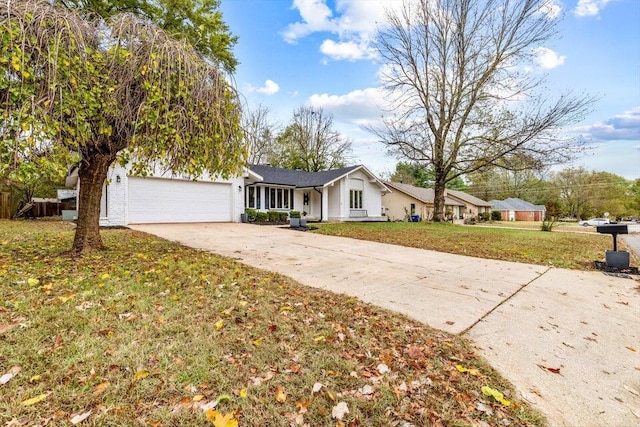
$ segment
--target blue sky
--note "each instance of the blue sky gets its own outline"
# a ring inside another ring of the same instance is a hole
[[[353,142],[354,164],[363,164],[375,173],[384,174],[394,171],[397,160],[387,155],[385,147],[361,126],[380,118],[384,99],[379,88],[378,72],[382,65],[371,45],[378,23],[384,22],[384,9],[400,5],[400,0],[221,0],[221,9],[225,20],[239,40],[234,52],[240,62],[235,75],[236,85],[251,108],[261,104],[270,109],[272,119],[285,127],[296,108],[304,105],[322,108],[333,115],[335,128]],[[612,172],[628,179],[640,178],[640,0],[551,0],[551,5],[560,20],[558,37],[541,46],[535,72],[547,73],[546,83],[552,91],[563,92],[569,90],[579,94],[584,92],[599,97],[587,119],[565,130],[567,134],[584,136],[589,142],[589,150],[569,166],[582,166],[591,170]]]

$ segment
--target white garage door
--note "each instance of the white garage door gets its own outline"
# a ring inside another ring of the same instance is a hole
[[[231,221],[231,184],[150,178],[128,177],[128,222],[133,224],[138,223],[165,223],[188,222],[222,222]]]

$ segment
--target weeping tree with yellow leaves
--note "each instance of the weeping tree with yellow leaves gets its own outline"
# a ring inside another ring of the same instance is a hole
[[[78,202],[78,219],[72,253],[104,248],[99,231],[100,198],[109,167],[117,161],[129,164],[135,173],[146,175],[153,164],[174,173],[197,177],[205,173],[227,177],[240,171],[246,160],[246,151],[241,139],[240,120],[241,112],[237,93],[220,67],[205,59],[186,42],[173,39],[155,25],[130,14],[119,14],[106,19],[91,20],[77,12],[42,1],[3,2],[0,8],[0,63],[4,71],[0,78],[0,102],[2,106],[2,120],[0,124],[0,156],[9,162],[15,153],[45,151],[49,159],[64,168],[74,160],[79,162],[80,188]]]

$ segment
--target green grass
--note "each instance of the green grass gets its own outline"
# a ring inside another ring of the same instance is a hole
[[[356,300],[301,286],[288,278],[241,265],[233,260],[191,249],[131,230],[105,230],[102,235],[109,249],[74,259],[60,254],[71,246],[73,227],[58,222],[0,221],[0,376],[14,372],[15,376],[0,387],[0,425],[71,425],[72,417],[91,412],[80,425],[105,426],[123,425],[180,426],[211,425],[201,407],[220,399],[217,409],[221,414],[232,414],[241,426],[285,426],[303,422],[313,426],[335,426],[331,410],[343,400],[349,408],[344,424],[369,426],[396,425],[406,420],[416,425],[501,425],[545,425],[542,416],[517,399],[510,385],[476,354],[468,341]],[[482,386],[489,386],[511,395],[512,406],[504,406],[481,393]],[[458,372],[456,365],[478,369],[477,375]],[[276,399],[281,389],[286,394],[283,402]],[[323,384],[318,393],[312,393],[315,383]],[[380,373],[380,364],[388,366],[390,372]],[[492,411],[476,410],[480,402]],[[28,405],[35,396],[42,400]]]
[[[592,269],[594,260],[603,260],[605,249],[611,249],[611,236],[591,233],[543,232],[537,230],[522,230],[503,227],[464,226],[447,223],[427,223],[384,222],[386,223],[349,223],[323,224],[318,226],[318,233],[359,239],[484,258],[504,260],[576,269]]]

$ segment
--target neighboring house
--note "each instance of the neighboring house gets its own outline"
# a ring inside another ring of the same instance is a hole
[[[116,165],[109,169],[107,180],[104,186],[101,201],[100,226],[125,226],[129,224],[144,223],[224,222],[240,222],[240,214],[244,212],[244,178],[260,179],[247,170],[244,175],[226,180],[204,176],[195,180],[157,171],[146,177],[131,176],[126,168]],[[67,179],[67,186],[78,186],[77,172],[71,171]]]
[[[433,218],[434,200],[434,190],[430,188],[424,188],[402,183],[390,182],[383,183],[394,192],[383,196],[383,202],[387,216],[393,221],[407,219],[407,215],[420,215],[421,220],[429,220]],[[462,218],[465,211],[466,204],[462,201],[447,195],[445,197],[445,215],[455,218]]]
[[[501,212],[502,220],[507,221],[543,221],[545,214],[545,205],[536,205],[518,198],[509,198],[505,200],[493,200],[489,202],[492,206],[492,210]]]
[[[463,215],[462,219],[471,218],[478,218],[479,213],[491,212],[492,208],[492,204],[488,202],[462,191],[447,189],[445,194],[449,198],[460,202],[464,204]]]
[[[368,169],[361,165],[319,172],[309,172],[279,168],[263,165],[253,165],[248,168],[253,175],[245,178],[245,207],[263,211],[271,210],[284,211],[296,210],[305,213],[308,220],[323,221],[384,221],[388,220],[382,214],[382,195],[390,191],[385,184],[373,175]]]

